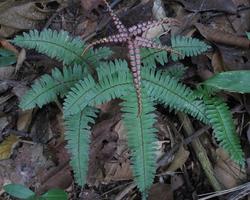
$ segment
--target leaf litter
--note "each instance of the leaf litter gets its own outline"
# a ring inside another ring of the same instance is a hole
[[[75,185],[69,163],[69,156],[65,150],[64,133],[64,126],[61,119],[60,111],[54,103],[39,110],[35,109],[27,112],[20,111],[18,107],[18,101],[34,78],[54,67],[54,63],[45,66],[48,62],[43,62],[44,58],[40,55],[29,51],[20,53],[5,41],[1,40],[1,46],[5,49],[11,50],[15,55],[19,55],[18,66],[10,62],[0,68],[1,91],[0,112],[1,133],[0,153],[4,159],[0,161],[0,185],[11,182],[21,183],[34,188],[40,193],[50,189],[59,187],[69,192],[71,199],[132,199],[138,194],[132,183],[132,172],[130,168],[130,156],[126,141],[126,131],[122,125],[118,102],[100,106],[102,111],[98,119],[98,123],[92,128],[92,138],[87,186],[82,189]],[[198,36],[212,45],[215,51],[185,61],[188,68],[187,73],[191,74],[182,80],[192,85],[203,79],[221,71],[238,70],[242,69],[249,70],[249,41],[246,36],[246,32],[250,30],[249,20],[250,13],[249,2],[245,0],[213,1],[174,0],[170,2],[162,1],[160,7],[168,16],[172,16],[180,20],[191,19],[183,25],[182,29],[173,31],[183,35]],[[198,199],[198,195],[213,191],[195,155],[194,150],[190,144],[194,140],[200,139],[213,167],[214,177],[226,188],[236,188],[248,181],[249,170],[241,169],[231,161],[218,147],[211,135],[211,131],[206,131],[200,136],[194,136],[187,142],[189,138],[183,134],[183,124],[174,113],[159,107],[159,125],[162,131],[157,136],[159,141],[156,145],[159,150],[158,155],[167,158],[164,162],[164,169],[159,168],[148,199]],[[104,32],[115,32],[114,27],[108,24],[108,17],[105,12],[101,0],[85,0],[72,3],[61,1],[41,1],[37,3],[26,1],[19,3],[12,1],[8,4],[0,3],[0,26],[0,37],[9,38],[21,31],[37,28],[41,29],[60,6],[64,8],[54,16],[48,25],[59,30],[64,29],[73,34],[80,35],[83,39],[90,40],[101,37]],[[145,21],[149,18],[157,17],[154,5],[159,1],[153,0],[140,2],[130,1],[118,2],[114,9],[121,15],[125,25]],[[244,106],[241,110],[235,114],[234,118],[242,121],[241,136],[245,153],[249,158],[249,141],[246,140],[249,120],[249,114],[247,110],[249,104],[247,95],[242,95],[238,98],[224,93],[231,107]],[[249,194],[249,184],[229,195],[225,193],[222,198],[231,199]],[[153,37],[163,34],[162,40],[168,40],[161,29],[152,30],[148,37]],[[197,129],[202,128],[202,124],[192,121],[193,126]],[[174,146],[178,146],[177,150],[173,152]],[[168,126],[166,121],[163,115],[167,116]],[[40,64],[44,68],[36,67]],[[141,14],[136,14],[139,9]],[[172,153],[167,157],[168,152]]]

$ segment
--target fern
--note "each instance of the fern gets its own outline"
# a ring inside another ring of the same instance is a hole
[[[112,52],[106,48],[100,48],[95,51],[91,49],[81,56],[85,44],[77,38],[73,39],[65,32],[59,32],[48,30],[39,33],[35,30],[21,36],[16,37],[13,41],[17,45],[28,48],[32,48],[51,57],[63,62],[66,65],[79,64],[74,67],[64,67],[62,72],[58,69],[53,70],[51,75],[44,75],[34,84],[29,92],[25,95],[20,104],[23,109],[33,108],[37,105],[40,107],[45,104],[56,100],[57,95],[65,96],[64,107],[64,114],[65,118],[67,147],[71,155],[71,162],[77,183],[82,186],[85,184],[88,164],[88,156],[90,137],[90,123],[94,123],[94,119],[96,116],[96,111],[93,107],[115,98],[120,98],[124,100],[121,105],[123,113],[123,118],[128,136],[128,144],[131,150],[132,156],[133,171],[136,182],[145,199],[149,189],[153,181],[156,169],[154,144],[157,140],[155,134],[156,130],[152,127],[156,120],[153,113],[155,109],[153,105],[155,102],[159,102],[173,109],[185,112],[213,127],[216,137],[237,163],[242,164],[244,163],[243,153],[240,147],[238,139],[235,134],[235,128],[233,123],[231,114],[225,103],[215,98],[206,98],[202,99],[202,95],[198,92],[193,91],[176,80],[183,74],[184,68],[176,69],[175,68],[169,71],[158,71],[155,69],[156,63],[164,64],[168,62],[167,54],[165,51],[149,50],[143,49],[141,52],[142,62],[144,66],[141,73],[142,79],[142,114],[137,118],[137,111],[138,107],[132,77],[126,61],[116,60],[113,62],[102,62],[102,60],[108,57]],[[171,39],[174,50],[179,51],[183,56],[181,57],[198,55],[208,49],[208,45],[196,39],[181,37],[176,37]],[[87,69],[93,66],[96,73],[92,76]],[[177,61],[180,57],[173,54],[172,58]]]
[[[196,56],[202,53],[203,52],[208,51],[206,50],[210,47],[207,44],[195,38],[180,36],[175,36],[177,37],[172,37],[171,40],[172,48],[178,52],[179,52],[183,55],[182,56],[174,54],[172,54],[172,59],[175,61],[179,59],[182,59],[187,56]]]
[[[84,43],[78,38],[71,38],[67,32],[63,31],[58,32],[50,30],[51,29],[46,29],[46,30],[39,32],[36,30],[32,30],[28,33],[24,33],[23,36],[17,36],[12,42],[18,46],[30,49],[36,49],[38,52],[43,53],[51,57],[51,58],[55,58],[60,61],[63,61],[64,64],[84,64],[88,66],[98,66],[100,59],[106,58],[111,55],[111,51],[107,48],[101,48],[95,51],[91,50],[87,52],[84,56],[81,56],[82,52],[85,47]]]
[[[216,97],[212,97],[205,96],[204,101],[206,105],[206,114],[212,127],[213,128],[216,139],[220,142],[220,144],[231,156],[231,157],[234,161],[242,166],[244,166],[245,162],[244,158],[244,154],[241,148],[239,139],[236,132],[234,123],[232,117],[232,115],[227,105],[220,99]]]
[[[179,64],[172,66],[165,71],[170,75],[168,76],[170,76],[175,78],[179,80],[180,79],[184,76],[185,73],[188,68],[186,67],[182,64]]]
[[[52,74],[50,75],[44,75],[33,84],[32,87],[25,95],[22,99],[20,103],[20,107],[25,110],[28,109],[35,107],[36,105],[40,107],[57,99],[57,95],[64,96],[68,91],[74,84],[85,76],[86,76],[86,68],[85,70],[82,66],[76,65],[78,66],[70,67],[64,67],[62,72],[58,69],[56,68],[52,70]]]
[[[168,62],[167,52],[162,50],[158,50],[145,48],[142,48],[141,51],[141,58],[143,66],[147,68],[155,68],[157,63],[161,63],[159,64],[163,65]]]
[[[86,107],[83,111],[71,116],[66,117],[65,120],[65,125],[66,129],[65,138],[68,142],[67,147],[71,155],[71,165],[73,169],[75,176],[76,182],[80,185],[84,185],[86,181],[86,177],[88,165],[89,156],[88,155],[89,151],[90,137],[90,128],[89,123],[94,123],[94,119],[92,119],[96,117],[96,109],[95,109],[91,107]]]
[[[142,93],[143,107],[141,116],[137,119],[137,99],[135,91],[128,92],[132,95],[122,97],[124,101],[122,104],[123,118],[124,124],[127,130],[128,143],[130,150],[131,148],[133,173],[138,187],[143,195],[143,199],[146,199],[149,190],[153,182],[155,174],[156,163],[155,144],[157,140],[155,135],[156,129],[152,127],[156,121],[156,117],[154,113],[154,108],[152,103],[147,97],[147,92],[143,89]]]
[[[148,91],[148,95],[159,102],[163,103],[171,108],[188,113],[200,120],[206,123],[207,119],[205,115],[205,108],[202,101],[198,100],[194,92],[190,89],[179,83],[173,78],[165,74],[155,70],[151,69],[146,69],[142,71],[143,82]]]
[[[97,84],[94,80],[93,77],[89,76],[75,85],[71,90],[66,97],[64,104],[64,114],[67,115],[74,114],[84,109],[86,106],[91,105],[101,104],[112,99],[121,97],[121,96],[126,94],[128,89],[132,87],[132,78],[130,73],[115,73],[104,76],[99,71],[99,75],[101,78]],[[112,71],[112,64],[109,69],[108,71]],[[122,62],[118,63],[122,65]]]

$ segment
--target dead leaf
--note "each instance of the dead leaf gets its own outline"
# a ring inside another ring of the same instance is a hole
[[[167,169],[166,171],[168,171],[173,172],[182,167],[187,160],[189,156],[190,152],[186,150],[185,150],[183,146],[181,146],[175,155],[175,157],[173,161],[172,161],[170,165]]]
[[[195,25],[196,27],[203,36],[209,41],[221,44],[237,47],[243,48],[247,48],[247,50],[250,46],[250,40],[244,37],[240,37],[230,33],[227,33],[218,29],[213,28],[208,26],[206,26],[200,23],[196,23]]]
[[[227,71],[226,66],[224,64],[223,59],[219,51],[217,50],[213,53],[211,63],[215,73],[224,72],[222,71]]]
[[[2,47],[9,50],[13,52],[17,55],[18,55],[18,51],[16,47],[10,43],[8,42],[10,41],[6,40],[2,39],[1,41],[0,39],[0,43]]]
[[[7,80],[12,79],[15,71],[15,67],[9,66],[5,66],[7,67],[1,67],[0,70],[0,80]]]
[[[43,20],[47,19],[47,17],[54,11],[44,7],[42,8],[38,6],[39,1],[35,1],[37,2],[13,2],[8,6],[2,4],[6,2],[3,2],[0,6],[0,10],[3,6],[7,7],[4,10],[3,8],[1,13],[0,11],[0,26],[1,24],[0,32],[0,36],[3,37],[9,37],[18,31],[23,30],[35,29],[39,23]],[[43,2],[45,1],[40,1]]]
[[[83,9],[89,13],[93,11],[95,9],[99,9],[97,8],[101,5],[104,6],[104,1],[102,0],[81,0],[81,5]]]
[[[218,48],[222,57],[225,68],[229,70],[249,70],[250,68],[250,51],[247,49],[242,49],[230,47],[227,47],[223,45],[216,45]]]
[[[225,188],[229,189],[230,188],[235,187],[246,180],[246,173],[245,169],[242,168],[231,160],[229,156],[222,148],[218,148],[216,151],[218,158],[214,168],[215,175],[219,182],[223,184]]]
[[[22,66],[24,61],[25,61],[26,57],[26,53],[25,49],[21,49],[20,53],[18,55],[17,61],[15,69],[15,73],[19,71]]]
[[[225,12],[229,13],[234,14],[237,12],[237,8],[233,1],[231,0],[211,0],[207,1],[201,0],[188,0],[190,1],[184,0],[175,0],[183,4],[186,10],[195,12],[214,11],[218,11]]]
[[[167,184],[157,183],[153,185],[150,190],[148,199],[151,200],[159,200],[157,199],[164,200],[172,200],[174,199],[172,189],[171,191],[171,186]]]
[[[183,176],[181,176],[176,174],[172,176],[171,177],[171,187],[172,191],[174,191],[181,187],[183,184],[184,186],[184,181]]]
[[[17,130],[22,131],[27,131],[28,128],[31,122],[32,118],[32,114],[33,110],[29,110],[25,111],[19,111],[18,116],[17,126]]]
[[[14,135],[11,135],[4,139],[5,140],[1,143],[0,144],[0,160],[8,159],[11,155],[13,151],[13,149],[18,142],[19,141],[18,137]]]

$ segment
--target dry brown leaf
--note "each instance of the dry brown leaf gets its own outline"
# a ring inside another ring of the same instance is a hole
[[[99,9],[97,8],[101,5],[105,5],[104,4],[103,0],[81,0],[81,5],[86,12],[90,13],[92,10],[97,9]]]
[[[15,69],[15,73],[19,71],[22,66],[24,61],[25,61],[26,57],[26,53],[25,49],[21,49],[21,50],[18,55],[17,61]]]
[[[15,70],[15,67],[9,66],[5,66],[7,67],[1,67],[0,70],[0,80],[8,80],[12,78],[14,74]]]
[[[227,71],[226,66],[224,64],[223,59],[219,51],[216,50],[213,54],[212,57],[211,63],[215,73],[224,72],[222,71]]]
[[[181,187],[183,185],[184,185],[185,182],[184,181],[183,176],[181,176],[176,174],[172,176],[171,177],[171,187],[172,191],[174,191]]]
[[[11,135],[9,136],[5,139],[4,140],[0,145],[0,160],[8,159],[11,155],[13,151],[13,149],[18,142],[19,141],[18,137],[14,135]]]
[[[171,186],[167,184],[157,183],[153,185],[150,190],[148,199],[151,200],[172,200],[174,199],[173,195],[173,191],[171,190]]]
[[[231,0],[219,0],[221,1],[215,0],[211,0],[207,1],[201,0],[175,0],[183,4],[186,10],[197,12],[208,11],[220,11],[224,12],[231,13],[235,14],[237,12],[237,8],[233,1]]]
[[[223,184],[225,188],[229,189],[230,188],[235,187],[246,180],[246,172],[244,168],[242,168],[231,160],[229,156],[223,149],[219,148],[216,151],[218,158],[214,168],[215,175],[219,182]]]
[[[200,23],[196,23],[195,25],[196,27],[203,36],[209,41],[221,44],[238,47],[245,48],[247,48],[247,50],[250,46],[250,40],[244,37],[240,37],[233,34],[224,32],[218,29],[215,29],[211,27],[207,26],[204,25]]]
[[[27,131],[27,129],[29,126],[31,122],[32,118],[32,114],[33,110],[28,110],[26,111],[19,111],[18,116],[17,126],[17,130],[22,131]]]
[[[183,146],[181,146],[177,152],[174,159],[171,163],[169,167],[168,167],[166,171],[168,171],[173,172],[182,167],[187,160],[189,156],[190,152],[186,150],[185,150]]]
[[[0,26],[1,24],[0,32],[0,36],[3,37],[10,37],[10,36],[18,31],[23,30],[33,29],[36,28],[39,23],[43,20],[47,19],[47,17],[54,11],[44,7],[43,9],[38,6],[39,1],[33,2],[13,2],[12,0],[12,4],[8,5],[4,5],[2,4],[8,1],[8,0],[0,4],[0,9],[2,10],[0,13]],[[47,2],[52,2],[51,0],[47,0]],[[44,3],[46,2],[44,1],[40,1]],[[5,7],[4,9],[2,8]]]
[[[6,40],[2,39],[1,41],[0,39],[0,43],[2,47],[9,50],[13,52],[14,52],[17,56],[18,52],[17,48]]]

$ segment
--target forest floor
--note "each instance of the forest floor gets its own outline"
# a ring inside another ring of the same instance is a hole
[[[35,1],[23,0],[6,0],[0,2],[0,49],[10,49],[16,56],[13,62],[3,63],[0,56],[0,199],[12,199],[3,191],[2,186],[9,183],[17,183],[25,185],[37,193],[41,194],[52,188],[60,188],[67,192],[70,199],[95,200],[104,199],[111,200],[140,199],[140,195],[133,181],[133,175],[130,168],[129,151],[126,142],[126,132],[123,126],[119,104],[120,100],[116,100],[100,106],[101,112],[96,123],[92,128],[92,132],[89,169],[86,187],[82,189],[75,183],[72,171],[69,162],[70,158],[65,147],[63,117],[61,110],[61,102],[52,103],[42,107],[22,112],[18,105],[22,97],[36,78],[50,72],[55,67],[62,67],[63,64],[33,50],[21,49],[10,42],[15,36],[33,29],[43,30],[48,28],[59,31],[64,30],[68,32],[73,36],[77,36],[89,43],[97,39],[116,33],[117,31],[104,5],[102,0],[39,0]],[[247,163],[245,169],[239,166],[229,159],[228,155],[218,144],[211,129],[195,119],[182,113],[171,112],[161,106],[157,106],[157,116],[158,120],[156,126],[159,130],[157,148],[160,163],[154,183],[149,193],[149,200],[230,199],[228,200],[250,199],[250,184],[249,180],[250,170],[250,95],[220,92],[220,95],[230,107]],[[123,23],[128,26],[165,16],[181,20],[181,26],[173,30],[167,35],[160,29],[152,30],[149,34],[154,37],[162,35],[161,40],[168,44],[170,34],[178,34],[195,37],[209,44],[212,48],[201,55],[186,59],[174,64],[182,64],[188,68],[180,81],[194,88],[199,83],[220,72],[234,70],[250,70],[250,42],[246,36],[246,32],[250,30],[250,0],[113,0],[110,4]],[[212,175],[220,185],[220,191],[215,191],[216,186],[209,181],[197,157],[198,150],[207,156],[212,167]],[[108,45],[115,52],[113,58],[126,58],[126,51],[124,46]],[[159,67],[164,68],[171,67],[174,63],[170,63]],[[195,148],[195,142],[200,144],[203,148]],[[227,191],[231,188],[235,188],[232,192]]]

